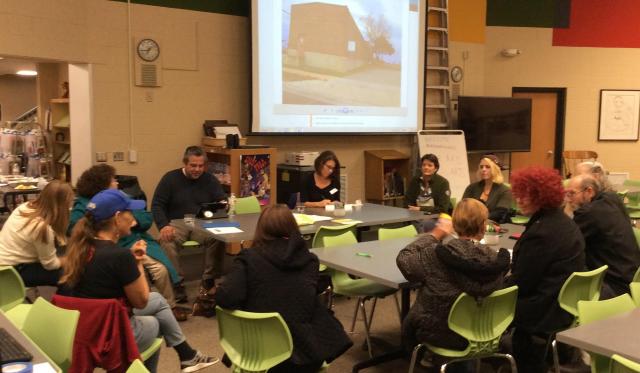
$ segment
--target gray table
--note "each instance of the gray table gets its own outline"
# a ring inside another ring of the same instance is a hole
[[[335,217],[337,219],[351,219],[361,221],[357,227],[365,227],[421,220],[433,217],[433,215],[427,215],[418,211],[410,211],[407,209],[375,204],[365,203],[360,209],[347,212],[345,216],[341,217]],[[214,234],[208,231],[211,234],[218,240],[229,243],[235,242],[239,242],[253,239],[259,215],[260,214],[242,214],[224,219],[204,220],[196,219],[195,227],[203,230],[202,224],[219,221],[226,222],[239,222],[242,233],[220,234]],[[339,225],[329,220],[309,225],[301,226],[300,230],[302,234],[314,234],[320,226],[327,225]],[[333,212],[328,212],[321,208],[306,208],[305,213],[312,215],[333,216]],[[178,225],[184,225],[183,219],[173,219],[172,223]]]
[[[311,249],[311,251],[318,256],[320,262],[332,268],[374,281],[389,287],[401,290],[401,316],[404,320],[410,308],[410,284],[401,273],[396,264],[396,258],[400,250],[416,239],[414,238],[398,238],[389,240],[361,242],[351,245]],[[363,369],[402,357],[405,352],[401,349],[395,349],[391,352],[357,363],[351,371],[357,372]],[[500,239],[498,244],[490,247],[505,248],[511,251],[517,241],[507,238],[510,234],[524,232],[524,226],[509,224],[505,224],[500,227],[507,229],[506,233],[500,234]],[[359,254],[368,254],[368,256],[358,255]]]
[[[33,357],[32,364],[49,363],[54,370],[61,373],[61,369],[42,352],[39,347],[18,329],[5,315],[1,310],[0,312],[0,327],[6,329],[10,335],[28,351]]]
[[[618,354],[634,361],[640,361],[640,338],[638,338],[638,332],[640,329],[640,307],[629,312],[602,320],[597,321],[560,332],[556,335],[556,339],[560,342],[574,346],[587,351],[610,357],[614,354]]]

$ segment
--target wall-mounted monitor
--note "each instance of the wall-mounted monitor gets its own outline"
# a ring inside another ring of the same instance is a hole
[[[457,128],[463,130],[465,134],[467,152],[526,152],[531,150],[531,118],[532,108],[531,99],[525,98],[460,96],[458,100],[458,117]]]
[[[414,134],[422,125],[425,17],[426,9],[425,0],[392,0],[386,1],[352,0],[252,0],[252,116],[251,133],[259,134]]]

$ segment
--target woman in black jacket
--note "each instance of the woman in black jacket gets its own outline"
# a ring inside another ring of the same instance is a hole
[[[271,372],[317,372],[323,363],[332,361],[351,347],[352,343],[344,331],[341,324],[317,298],[318,269],[319,265],[318,258],[307,249],[291,212],[283,205],[274,205],[264,209],[258,221],[252,249],[242,251],[235,260],[233,268],[217,288],[215,299],[218,305],[224,308],[237,309],[253,312],[279,312],[288,326],[292,336],[294,348],[291,358],[268,371]]]
[[[569,327],[573,319],[571,315],[560,308],[557,299],[559,291],[566,280],[573,272],[585,270],[584,239],[578,227],[560,208],[564,198],[564,191],[560,176],[556,170],[537,167],[530,167],[514,173],[512,177],[512,190],[521,213],[530,217],[523,234],[514,247],[511,274],[505,281],[507,286],[518,285],[518,297],[514,322],[513,349],[519,372],[546,372],[545,359],[546,339],[550,333]]]

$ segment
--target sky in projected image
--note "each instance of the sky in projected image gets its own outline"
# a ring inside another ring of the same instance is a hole
[[[401,59],[401,45],[402,31],[401,27],[402,13],[403,9],[394,1],[384,0],[325,0],[320,2],[324,4],[346,5],[358,27],[363,34],[366,28],[365,19],[368,16],[372,16],[375,20],[382,16],[389,27],[389,41],[395,50],[393,54],[382,54],[378,57],[388,63],[399,64]],[[289,40],[291,5],[296,4],[316,3],[319,1],[309,0],[282,0],[282,27],[282,45],[283,49],[288,48]],[[329,34],[331,30],[327,30]]]
[[[401,100],[402,39],[403,23],[407,10],[395,2],[364,0],[333,0],[321,1],[299,0],[284,0],[282,4],[282,103],[297,105],[338,105],[384,107],[399,107]]]

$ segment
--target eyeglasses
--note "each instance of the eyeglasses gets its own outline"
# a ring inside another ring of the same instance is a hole
[[[581,189],[583,190],[576,191],[572,190],[568,190],[565,192],[566,196],[571,197],[575,196],[576,194],[581,193],[587,190],[585,189]]]
[[[328,165],[328,164],[325,163],[324,166],[325,167],[331,171],[332,171],[337,167],[333,166],[333,167]]]

